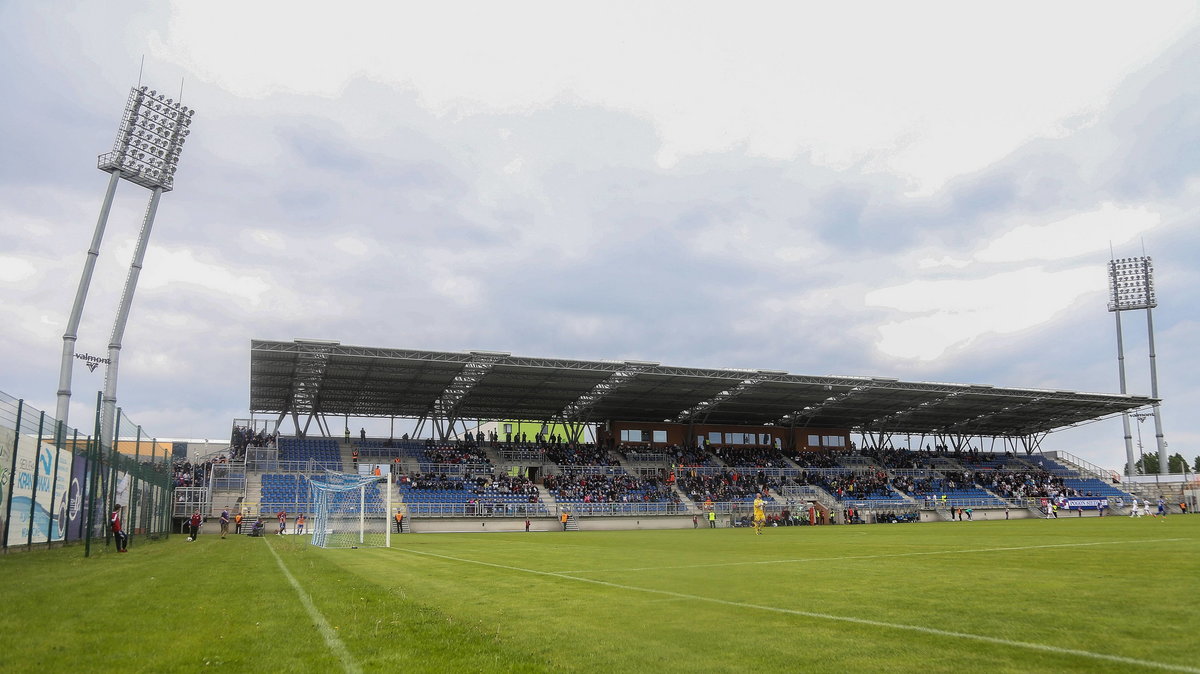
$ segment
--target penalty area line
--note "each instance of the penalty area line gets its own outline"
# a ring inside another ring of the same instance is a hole
[[[968,640],[1059,655],[1064,655],[1165,670],[1200,674],[1200,668],[1145,660],[1128,657],[982,635],[900,623],[893,623],[850,616],[839,616],[830,614],[726,600],[699,595],[629,585],[547,571],[543,571],[410,549],[399,550],[412,554],[573,581],[617,589],[742,608],[852,624],[914,632],[956,639]]]
[[[313,603],[311,599],[288,569],[281,558],[264,536],[264,543],[274,558],[284,575],[296,592],[302,604],[318,629],[329,648],[341,663],[344,670],[350,674],[361,674],[362,671],[328,622]]]

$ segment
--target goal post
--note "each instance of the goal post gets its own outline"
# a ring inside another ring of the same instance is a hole
[[[360,475],[328,471],[322,476],[314,476],[309,479],[309,494],[313,509],[312,545],[327,548],[390,547],[389,514],[393,508],[390,476]]]

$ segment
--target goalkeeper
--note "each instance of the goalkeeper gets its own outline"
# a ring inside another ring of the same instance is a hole
[[[753,514],[752,525],[755,531],[756,535],[762,535],[762,531],[766,518],[764,508],[764,502],[762,493],[758,492],[753,502]]]

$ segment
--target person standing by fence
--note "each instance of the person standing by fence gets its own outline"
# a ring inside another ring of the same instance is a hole
[[[199,510],[195,510],[189,521],[189,541],[193,541],[197,538],[199,530],[201,526],[203,518]]]
[[[229,526],[230,517],[227,509],[223,509],[219,519],[221,538],[225,539],[227,535]]]
[[[127,552],[127,546],[128,536],[123,528],[121,515],[122,513],[122,506],[117,503],[110,517],[110,527],[114,537],[117,552],[122,553]]]

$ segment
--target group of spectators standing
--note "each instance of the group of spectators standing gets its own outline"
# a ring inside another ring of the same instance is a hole
[[[256,431],[249,427],[235,425],[232,432],[230,444],[229,461],[237,461],[243,459],[248,447],[277,447],[277,434],[269,434],[262,430]]]
[[[175,487],[184,487],[205,486],[214,463],[219,462],[211,459],[202,462],[178,461],[173,463],[173,479]],[[224,457],[220,457],[220,463],[224,463]]]
[[[479,431],[474,433],[467,431],[464,436],[467,442],[471,442],[480,445],[486,444],[496,446],[502,443],[501,437],[497,431],[492,430],[487,432]],[[538,432],[533,435],[533,444],[540,445],[553,445],[564,444],[568,442],[566,438],[558,434],[544,433]],[[523,431],[515,433],[509,431],[503,435],[503,444],[530,444],[529,434]]]

